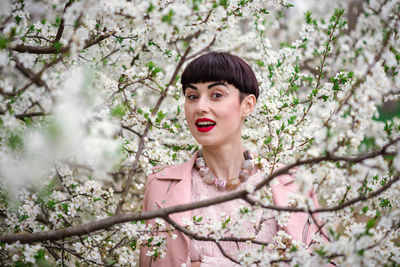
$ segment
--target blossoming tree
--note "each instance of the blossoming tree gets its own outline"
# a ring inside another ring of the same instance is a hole
[[[354,0],[298,3],[289,1],[223,0],[164,1],[88,0],[53,0],[37,1],[11,0],[0,3],[0,222],[0,260],[3,265],[28,266],[35,264],[46,266],[95,265],[132,266],[137,264],[140,246],[149,247],[148,255],[156,259],[165,256],[166,236],[181,231],[193,239],[219,242],[225,239],[250,243],[255,242],[253,238],[237,231],[244,220],[249,221],[258,209],[270,210],[280,226],[285,226],[291,212],[307,212],[312,220],[325,230],[324,236],[331,242],[322,242],[321,236],[315,237],[315,244],[308,248],[281,232],[262,249],[247,250],[233,256],[223,252],[230,261],[246,265],[300,264],[305,266],[327,263],[346,266],[396,266],[400,261],[399,237],[400,217],[400,121],[397,116],[383,122],[377,109],[382,103],[399,99],[400,78],[399,1],[378,0],[360,1]],[[153,168],[182,161],[198,148],[185,124],[179,79],[183,68],[190,60],[210,50],[227,51],[244,58],[255,71],[261,90],[255,113],[247,119],[243,139],[247,146],[258,155],[256,162],[265,174],[261,184],[217,198],[149,212],[141,212],[144,185]],[[189,218],[184,222],[173,222],[169,214],[216,204],[241,197],[253,206],[249,209],[238,209],[236,217],[224,217],[207,225],[201,223],[201,218]],[[268,187],[279,175],[292,172],[300,191],[291,196],[287,207],[275,206]],[[322,206],[315,207],[303,197],[313,187]],[[154,225],[145,225],[144,220],[156,218]]]

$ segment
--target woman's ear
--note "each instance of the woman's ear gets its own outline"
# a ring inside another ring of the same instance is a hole
[[[241,104],[243,117],[245,118],[249,116],[252,112],[254,108],[256,103],[256,99],[254,95],[253,94],[249,94],[243,99]]]

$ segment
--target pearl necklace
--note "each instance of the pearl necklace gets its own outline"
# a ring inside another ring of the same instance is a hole
[[[218,178],[213,175],[209,170],[204,160],[201,148],[198,152],[197,158],[195,164],[197,168],[199,174],[202,178],[205,183],[209,185],[214,185],[218,190],[222,191],[227,189],[232,190],[238,187],[241,182],[245,182],[249,177],[250,173],[254,166],[252,157],[247,149],[244,153],[245,160],[243,164],[238,177],[233,177],[227,180]]]

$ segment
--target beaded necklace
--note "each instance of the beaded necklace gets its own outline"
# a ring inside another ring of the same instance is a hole
[[[243,164],[238,177],[233,177],[228,179],[228,182],[224,179],[219,178],[215,177],[213,173],[211,173],[206,165],[201,148],[198,152],[197,158],[195,164],[199,174],[202,178],[205,183],[209,185],[214,185],[217,189],[221,191],[226,190],[232,190],[238,187],[241,182],[245,182],[249,177],[252,170],[254,166],[251,154],[248,150],[244,151],[244,156],[245,160]]]

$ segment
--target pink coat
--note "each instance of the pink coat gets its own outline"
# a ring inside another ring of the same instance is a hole
[[[191,173],[197,154],[197,153],[188,161],[178,165],[171,166],[159,172],[149,176],[146,186],[143,204],[143,211],[147,211],[169,207],[192,202],[191,181]],[[167,236],[167,241],[168,251],[165,257],[152,263],[151,257],[145,255],[147,250],[142,249],[140,255],[140,266],[167,267],[181,266],[185,262],[189,267],[190,261],[189,255],[190,247],[190,239],[180,232],[176,230],[177,238],[174,240]],[[313,224],[307,213],[292,212],[286,227],[283,228],[295,240],[309,245],[311,241],[311,235],[318,230],[317,225]],[[288,200],[290,193],[296,192],[297,188],[293,181],[293,177],[289,175],[283,175],[276,178],[278,182],[271,185],[274,203],[278,206],[287,206]],[[182,212],[171,214],[171,218],[176,222],[181,223],[183,218],[191,218],[191,211]],[[310,194],[315,207],[319,207],[317,201],[315,194]]]

